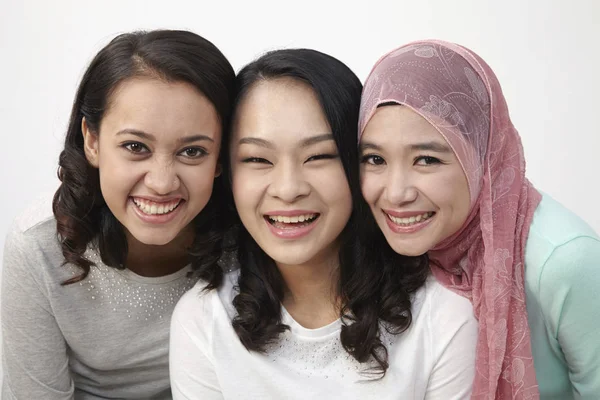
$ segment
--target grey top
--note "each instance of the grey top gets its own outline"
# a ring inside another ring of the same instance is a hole
[[[38,210],[29,212],[17,220],[8,235],[5,243],[1,297],[3,352],[3,373],[2,400],[115,399],[171,399],[168,366],[169,325],[172,312],[178,300],[197,280],[187,277],[189,266],[173,274],[157,278],[142,277],[129,270],[120,271],[102,264],[96,252],[91,247],[87,254],[96,265],[84,281],[63,287],[60,283],[80,272],[74,265],[62,265],[64,259],[57,239],[56,222],[49,211],[41,214]]]

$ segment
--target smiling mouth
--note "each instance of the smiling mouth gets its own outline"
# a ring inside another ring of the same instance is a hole
[[[388,213],[384,213],[388,218],[390,220],[395,224],[401,226],[405,226],[405,227],[419,224],[433,217],[437,213],[433,212],[428,212],[414,216],[402,218],[392,216]]]
[[[169,214],[175,211],[183,201],[183,199],[179,199],[168,202],[162,203],[155,202],[143,199],[132,197],[132,200],[135,205],[143,214],[150,215],[164,215]]]
[[[288,216],[266,215],[265,218],[271,225],[279,229],[292,229],[304,227],[309,225],[315,222],[319,218],[320,214],[317,213],[313,214],[308,214],[293,216]]]

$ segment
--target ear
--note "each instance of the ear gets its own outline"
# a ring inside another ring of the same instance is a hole
[[[215,178],[219,177],[222,173],[222,167],[221,163],[217,163],[215,171],[215,175],[214,176]]]
[[[85,117],[82,118],[81,129],[82,133],[84,142],[84,150],[86,158],[92,167],[98,168],[99,163],[98,158],[99,151],[98,150],[99,146],[99,142],[98,133],[92,132],[87,123]]]

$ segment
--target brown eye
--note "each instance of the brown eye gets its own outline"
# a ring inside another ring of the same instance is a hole
[[[182,155],[188,158],[199,158],[204,156],[208,154],[206,150],[202,148],[198,147],[190,147],[183,149],[180,153],[180,155]]]
[[[438,158],[430,156],[420,156],[415,159],[415,164],[418,165],[425,166],[430,165],[441,164],[441,162]]]
[[[131,142],[123,144],[123,147],[132,153],[137,154],[145,153],[149,151],[146,146],[141,143],[137,142]]]
[[[365,155],[360,162],[372,165],[381,165],[385,164],[385,160],[380,156],[374,155]]]

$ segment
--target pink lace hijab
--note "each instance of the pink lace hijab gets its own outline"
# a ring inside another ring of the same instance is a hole
[[[471,300],[479,325],[479,337],[477,345],[476,373],[472,399],[539,399],[531,348],[525,301],[524,276],[524,251],[531,221],[541,196],[525,177],[525,163],[522,146],[518,133],[512,124],[499,82],[491,69],[479,56],[459,45],[438,41],[420,41],[403,46],[387,54],[376,63],[365,83],[360,113],[359,130],[361,134],[380,103],[394,102],[410,107],[430,122],[441,133],[458,157],[468,181],[471,201],[470,215],[461,229],[429,252],[433,274],[443,285]]]

